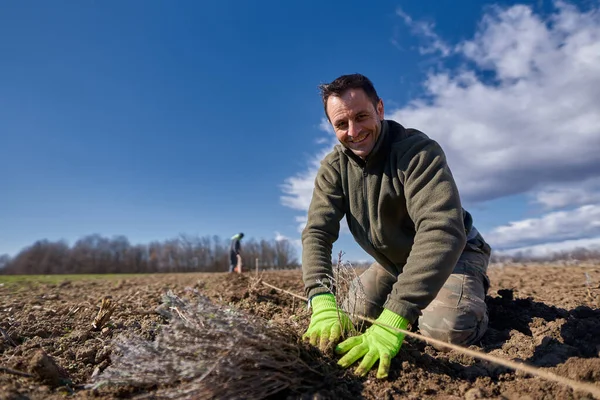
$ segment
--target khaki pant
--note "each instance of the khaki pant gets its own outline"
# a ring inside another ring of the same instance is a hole
[[[480,340],[488,327],[488,311],[485,302],[485,296],[489,286],[489,280],[486,273],[489,262],[490,248],[483,240],[479,234],[467,247],[460,257],[453,271],[433,301],[423,311],[418,320],[419,331],[422,335],[450,343],[462,345],[470,345]],[[394,283],[397,281],[397,277],[375,262],[363,273],[352,282],[347,298],[343,301],[342,306],[349,314],[353,312],[375,320],[381,312]]]

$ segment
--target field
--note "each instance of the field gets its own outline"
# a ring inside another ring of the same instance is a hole
[[[598,397],[584,390],[575,390],[564,384],[516,371],[454,351],[440,351],[414,338],[408,338],[392,363],[389,379],[378,381],[373,370],[366,378],[357,378],[348,370],[337,369],[334,356],[321,354],[298,339],[307,327],[310,316],[304,303],[290,295],[265,286],[262,282],[302,295],[301,271],[263,272],[260,282],[254,274],[196,274],[26,277],[19,278],[0,276],[0,399],[223,398],[258,398],[268,385],[277,388],[270,398],[326,399],[330,398],[405,399],[592,399]],[[489,273],[492,284],[487,301],[490,312],[490,328],[480,343],[470,348],[501,358],[520,361],[563,377],[600,387],[600,266],[518,266],[491,266]],[[110,319],[94,329],[92,325],[103,300],[108,295],[115,308]],[[205,360],[210,356],[199,343],[223,343],[217,359]],[[177,366],[177,356],[186,361],[187,369],[210,361],[214,367],[195,370],[190,373]],[[177,318],[189,324],[193,317],[198,319],[194,329],[175,328]],[[173,350],[174,344],[197,346],[192,353],[185,349]],[[202,296],[206,296],[202,310],[192,307]],[[217,328],[218,318],[229,318],[228,323]],[[228,335],[237,340],[229,349],[226,342]],[[168,290],[172,293],[170,306],[164,304]]]

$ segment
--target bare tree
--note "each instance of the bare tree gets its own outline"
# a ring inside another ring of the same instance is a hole
[[[287,239],[281,240],[276,240],[274,244],[275,256],[275,268],[280,269],[295,268],[297,263],[296,258],[295,250]]]

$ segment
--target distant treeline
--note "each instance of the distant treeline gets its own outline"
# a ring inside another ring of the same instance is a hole
[[[130,273],[196,272],[226,272],[229,267],[229,239],[222,239],[217,236],[207,236],[203,237],[184,235],[162,242],[132,245],[125,236],[117,236],[109,238],[94,234],[82,238],[71,246],[63,241],[55,241],[41,240],[24,249],[13,258],[6,255],[0,256],[0,274],[75,274]],[[242,256],[246,270],[255,270],[257,260],[260,269],[292,269],[299,268],[295,248],[286,240],[258,240],[244,238],[242,242]]]
[[[223,272],[228,271],[230,240],[214,236],[201,237],[182,234],[176,238],[160,242],[132,245],[125,236],[103,237],[97,233],[82,238],[70,246],[64,241],[55,241],[41,240],[24,249],[13,258],[7,255],[0,255],[0,274],[56,274],[133,273],[202,272]],[[254,270],[258,261],[259,270],[295,269],[300,267],[294,247],[286,240],[259,240],[244,238],[242,242],[242,254],[245,271]],[[540,257],[523,252],[508,256],[493,251],[491,262],[496,263],[516,262],[566,262],[571,263],[600,261],[600,248],[578,248],[568,251],[555,252],[551,255]],[[348,262],[355,268],[366,268],[371,263],[365,262]]]
[[[573,263],[584,262],[596,262],[600,261],[600,248],[586,248],[579,247],[569,250],[552,252],[554,253],[542,256],[533,255],[527,252],[520,252],[510,255],[505,255],[501,253],[492,253],[491,262],[496,263],[500,263],[513,262],[517,263],[528,262],[569,262]]]

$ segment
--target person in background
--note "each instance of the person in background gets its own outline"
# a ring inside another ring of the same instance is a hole
[[[322,160],[316,177],[306,225],[302,233],[302,262],[303,280],[312,313],[309,326],[303,337],[324,350],[337,342],[352,326],[352,315],[357,314],[394,328],[405,329],[417,322],[421,334],[453,344],[469,345],[478,341],[487,330],[488,320],[485,296],[489,284],[487,272],[491,249],[473,225],[472,217],[462,206],[458,190],[442,149],[438,143],[420,131],[406,128],[394,121],[384,119],[384,105],[370,80],[361,74],[342,75],[332,82],[320,86],[325,113],[340,143]],[[377,378],[387,378],[391,361],[399,351],[405,336],[396,330],[373,323],[358,336],[350,337],[335,347],[335,353],[344,355],[337,363],[345,368],[360,360],[356,373],[363,377],[378,360]],[[347,297],[338,304],[335,295],[335,283],[332,279],[332,245],[338,238],[341,220],[344,216],[355,241],[376,261],[352,282]]]
[[[230,255],[230,261],[229,272],[231,273],[236,272],[241,273],[242,264],[241,257],[241,240],[245,234],[240,232],[231,238],[230,249],[229,253]]]

